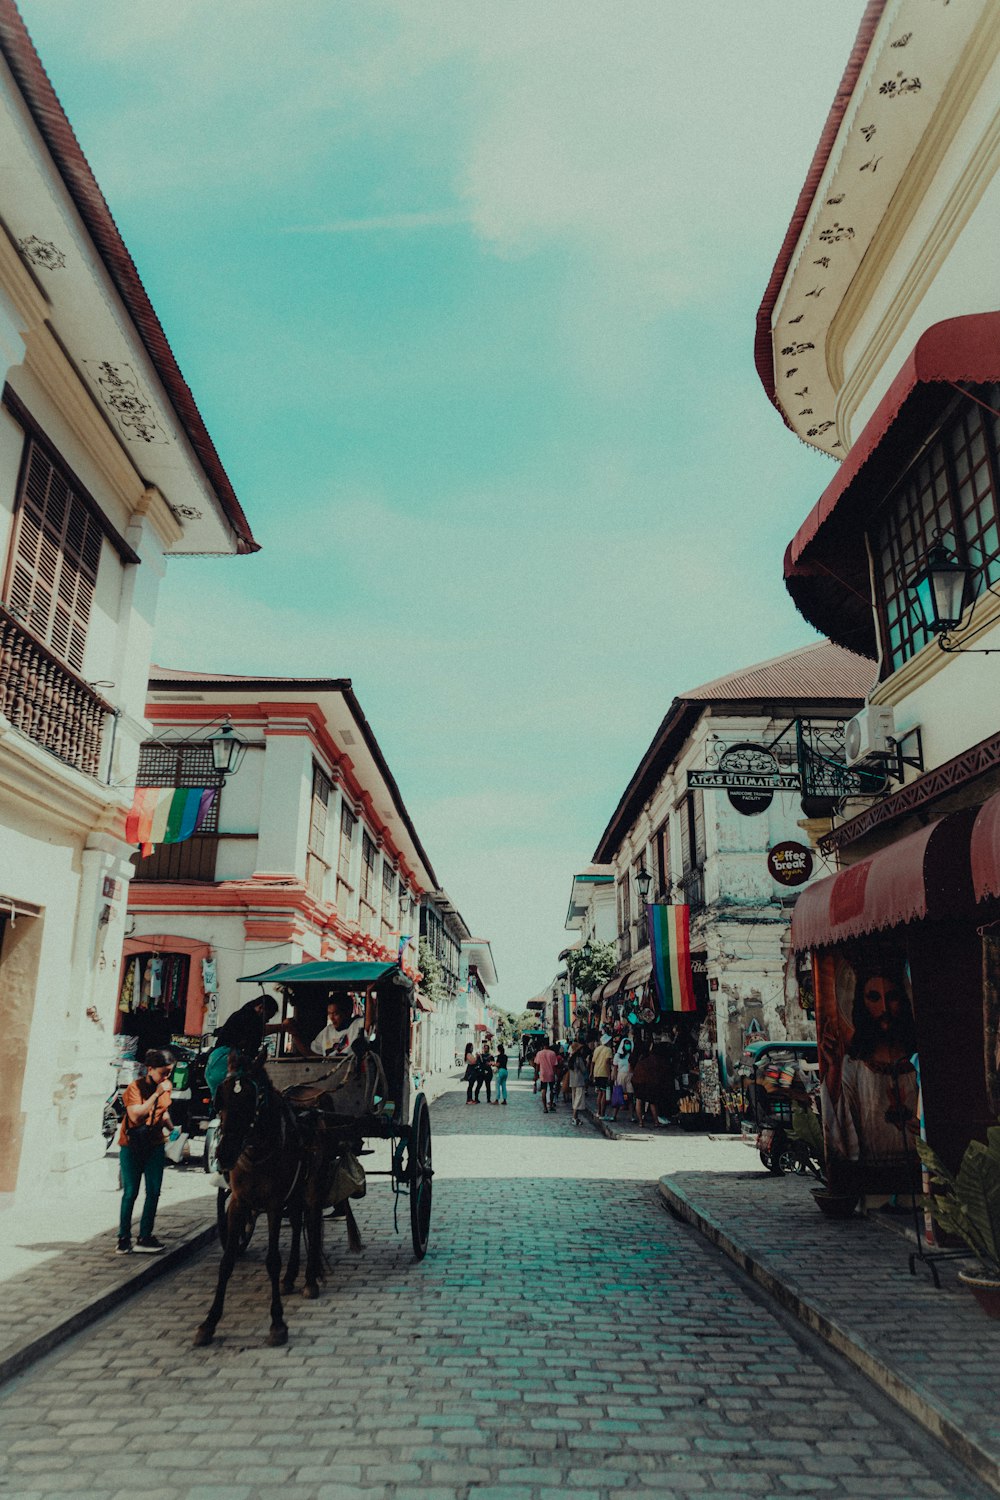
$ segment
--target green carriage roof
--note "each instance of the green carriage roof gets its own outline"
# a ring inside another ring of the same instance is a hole
[[[404,987],[411,988],[412,982],[395,963],[373,962],[314,961],[297,964],[277,964],[262,972],[240,978],[238,982],[257,982],[264,984],[296,985],[301,984],[360,986],[378,982],[393,972]]]

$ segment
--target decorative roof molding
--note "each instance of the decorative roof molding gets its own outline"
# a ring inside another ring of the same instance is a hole
[[[0,49],[48,153],[150,359],[170,403],[222,511],[232,529],[237,553],[251,553],[260,550],[185,380],[99,186],[79,144],[13,0],[0,0]],[[21,253],[30,254],[23,244]]]
[[[969,0],[963,5],[931,7],[920,0],[897,0],[891,4],[870,4],[759,312],[755,357],[765,389],[787,424],[805,442],[839,459],[852,445],[848,422],[864,393],[852,387],[851,402],[842,401],[844,344],[859,314],[859,299],[882,278],[925,191],[928,170],[954,136],[996,52],[995,38],[987,45],[986,33],[996,30],[996,6],[989,0]],[[850,310],[835,338],[835,325],[844,304]]]

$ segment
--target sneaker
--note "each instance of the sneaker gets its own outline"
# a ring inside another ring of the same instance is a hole
[[[136,1240],[134,1248],[136,1253],[151,1254],[158,1254],[164,1251],[166,1247],[154,1236],[140,1237]]]
[[[118,1239],[116,1251],[116,1255],[127,1255],[133,1253],[133,1247],[131,1239],[127,1236],[123,1236]]]

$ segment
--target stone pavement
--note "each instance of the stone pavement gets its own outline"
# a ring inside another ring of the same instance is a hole
[[[367,1247],[358,1258],[347,1256],[339,1226],[331,1225],[329,1280],[318,1302],[288,1298],[289,1344],[267,1347],[267,1300],[258,1235],[236,1273],[216,1344],[196,1351],[190,1339],[212,1295],[218,1255],[206,1251],[64,1345],[0,1391],[1,1495],[31,1500],[371,1500],[661,1500],[746,1500],[747,1496],[983,1500],[987,1491],[843,1361],[766,1298],[696,1233],[664,1212],[655,1180],[675,1165],[744,1169],[748,1153],[738,1145],[663,1136],[613,1142],[570,1124],[568,1111],[546,1118],[524,1084],[512,1087],[510,1108],[465,1107],[463,1093],[447,1094],[432,1106],[436,1171],[430,1253],[423,1263],[412,1262],[403,1202],[399,1238],[393,1232],[391,1190],[382,1180],[357,1207]]]
[[[119,1203],[117,1156],[111,1153],[100,1165],[99,1186],[85,1194],[66,1194],[27,1206],[8,1202],[0,1210],[0,1382],[6,1380],[132,1293],[132,1288],[156,1278],[202,1245],[214,1235],[215,1194],[202,1171],[192,1168],[166,1170],[155,1229],[169,1249],[164,1256],[115,1257]]]
[[[725,1176],[709,1172],[673,1172],[660,1183],[669,1206],[697,1228],[798,1317],[844,1355],[1000,1492],[1000,1323],[989,1320],[956,1278],[963,1261],[939,1261],[940,1290],[935,1290],[928,1268],[917,1263],[915,1276],[909,1275],[908,1254],[917,1241],[901,1237],[899,1220],[880,1225],[876,1216],[839,1222],[823,1218],[811,1200],[807,1182],[793,1176],[775,1177],[749,1167],[746,1172]]]

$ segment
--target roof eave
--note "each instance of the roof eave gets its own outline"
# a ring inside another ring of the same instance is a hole
[[[0,49],[56,169],[123,304],[138,337],[152,363],[167,398],[232,533],[234,553],[244,556],[261,550],[231,484],[104,197],[13,0],[0,0]]]
[[[776,394],[772,329],[773,313],[818,189],[826,171],[834,145],[888,0],[869,0],[846,67],[837,90],[757,314],[754,348],[755,367],[768,398],[778,411],[787,427],[793,430]]]

